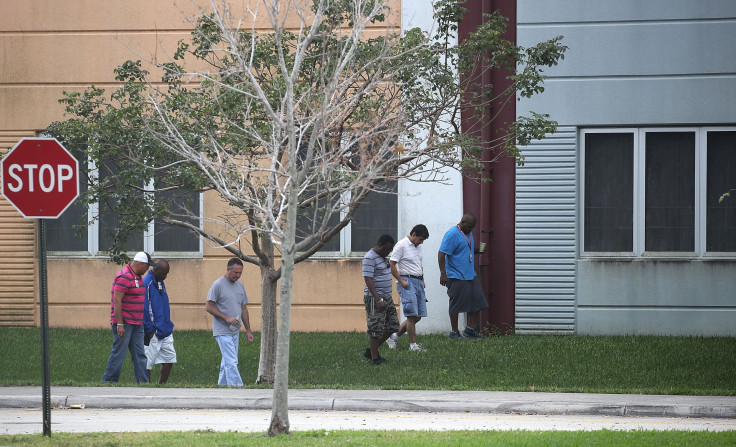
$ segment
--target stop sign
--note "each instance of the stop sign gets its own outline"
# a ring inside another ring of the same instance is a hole
[[[26,218],[57,218],[79,195],[79,173],[77,160],[54,138],[25,138],[20,141],[6,154],[1,163],[2,177],[2,193],[11,204]]]

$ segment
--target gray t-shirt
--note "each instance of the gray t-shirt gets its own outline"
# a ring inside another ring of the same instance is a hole
[[[208,294],[207,301],[213,301],[218,310],[224,314],[232,317],[236,317],[241,321],[242,307],[248,303],[248,298],[243,285],[240,281],[233,282],[222,276],[213,282]],[[213,336],[228,335],[234,335],[238,333],[239,327],[232,329],[224,320],[213,315]]]

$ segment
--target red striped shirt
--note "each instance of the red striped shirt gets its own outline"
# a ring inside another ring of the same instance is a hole
[[[114,305],[114,299],[115,291],[122,291],[124,294],[122,301],[122,319],[126,322],[133,325],[139,325],[143,323],[143,315],[145,295],[145,287],[141,276],[135,274],[130,267],[130,265],[126,265],[116,276],[113,283],[111,293],[111,324],[119,323],[115,320]]]

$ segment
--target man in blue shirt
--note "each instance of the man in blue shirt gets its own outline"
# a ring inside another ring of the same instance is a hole
[[[452,331],[448,334],[450,338],[455,339],[463,337],[474,338],[479,338],[479,313],[488,306],[480,281],[476,274],[474,266],[474,241],[472,231],[477,222],[474,214],[466,213],[458,224],[445,233],[438,254],[438,259],[441,285],[446,286],[449,299],[449,311]],[[461,311],[467,313],[467,326],[461,335],[458,326],[458,315]]]
[[[156,265],[143,279],[145,290],[144,315],[143,319],[146,341],[147,372],[150,382],[150,374],[154,364],[161,364],[159,384],[166,383],[173,365],[177,361],[173,343],[173,332],[174,324],[170,318],[170,306],[169,299],[164,282],[169,272],[170,266],[166,260],[159,260]]]

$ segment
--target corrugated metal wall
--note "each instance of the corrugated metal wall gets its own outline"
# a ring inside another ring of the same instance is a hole
[[[515,322],[517,333],[573,333],[575,329],[576,243],[576,127],[559,127],[557,133],[522,149],[526,159],[524,166],[517,168],[516,199],[516,297]]]
[[[36,219],[24,219],[19,212],[3,197],[0,200],[0,326],[29,326],[34,325],[34,300],[37,295],[35,282],[36,274],[35,254],[36,238]],[[22,137],[33,137],[36,133],[0,132],[0,153],[3,157]]]

